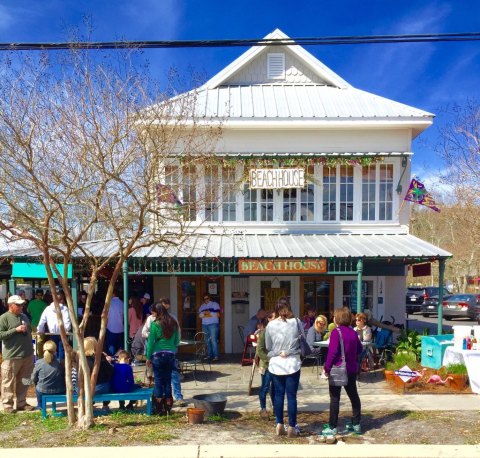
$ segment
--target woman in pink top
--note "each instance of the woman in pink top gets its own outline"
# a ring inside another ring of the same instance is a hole
[[[132,340],[134,338],[138,330],[143,324],[143,307],[140,301],[137,297],[132,297],[129,301],[128,317],[129,331],[129,336]]]

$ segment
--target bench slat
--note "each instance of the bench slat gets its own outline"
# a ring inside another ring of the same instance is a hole
[[[153,392],[153,388],[142,388],[126,393],[115,393],[95,394],[93,398],[93,402],[114,401],[139,400],[145,400],[147,404],[146,407],[146,414],[150,416],[151,414],[151,405]],[[66,403],[66,394],[44,394],[42,397],[42,418],[47,418],[47,404],[63,403]],[[74,402],[78,402],[78,396],[74,394],[73,398]],[[52,411],[55,412],[55,405],[52,406]]]

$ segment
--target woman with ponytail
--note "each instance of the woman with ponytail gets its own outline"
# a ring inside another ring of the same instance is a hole
[[[36,387],[36,392],[38,409],[41,409],[42,403],[42,398],[44,394],[61,394],[65,393],[65,374],[63,365],[59,363],[58,359],[56,357],[57,345],[52,341],[47,341],[43,346],[43,358],[38,360],[37,361],[32,376],[32,380]]]
[[[288,298],[282,296],[276,304],[276,318],[267,325],[265,332],[265,345],[268,352],[269,362],[268,369],[272,376],[274,388],[274,411],[276,419],[276,434],[291,437],[297,437],[300,433],[297,423],[297,393],[299,384],[301,363],[299,337],[303,330],[302,323],[293,314]],[[285,397],[287,398],[288,428],[284,427],[284,408]]]

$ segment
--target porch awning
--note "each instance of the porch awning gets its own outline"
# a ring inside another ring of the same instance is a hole
[[[132,257],[147,258],[320,258],[350,258],[405,258],[409,263],[452,257],[451,253],[409,234],[393,233],[371,234],[341,233],[278,233],[274,234],[242,233],[233,234],[221,233],[195,233],[187,236],[176,246],[155,246],[138,249]],[[83,246],[98,256],[106,256],[114,247],[112,242],[88,242]]]

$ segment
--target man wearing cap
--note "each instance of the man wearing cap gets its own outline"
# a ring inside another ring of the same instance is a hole
[[[0,316],[0,339],[3,343],[1,371],[2,381],[2,400],[4,412],[14,412],[14,398],[16,394],[16,411],[32,410],[34,408],[26,403],[26,397],[28,386],[22,383],[23,378],[30,379],[34,365],[31,329],[31,325],[29,319],[23,312],[24,299],[17,295],[12,295],[8,300],[8,311]]]

